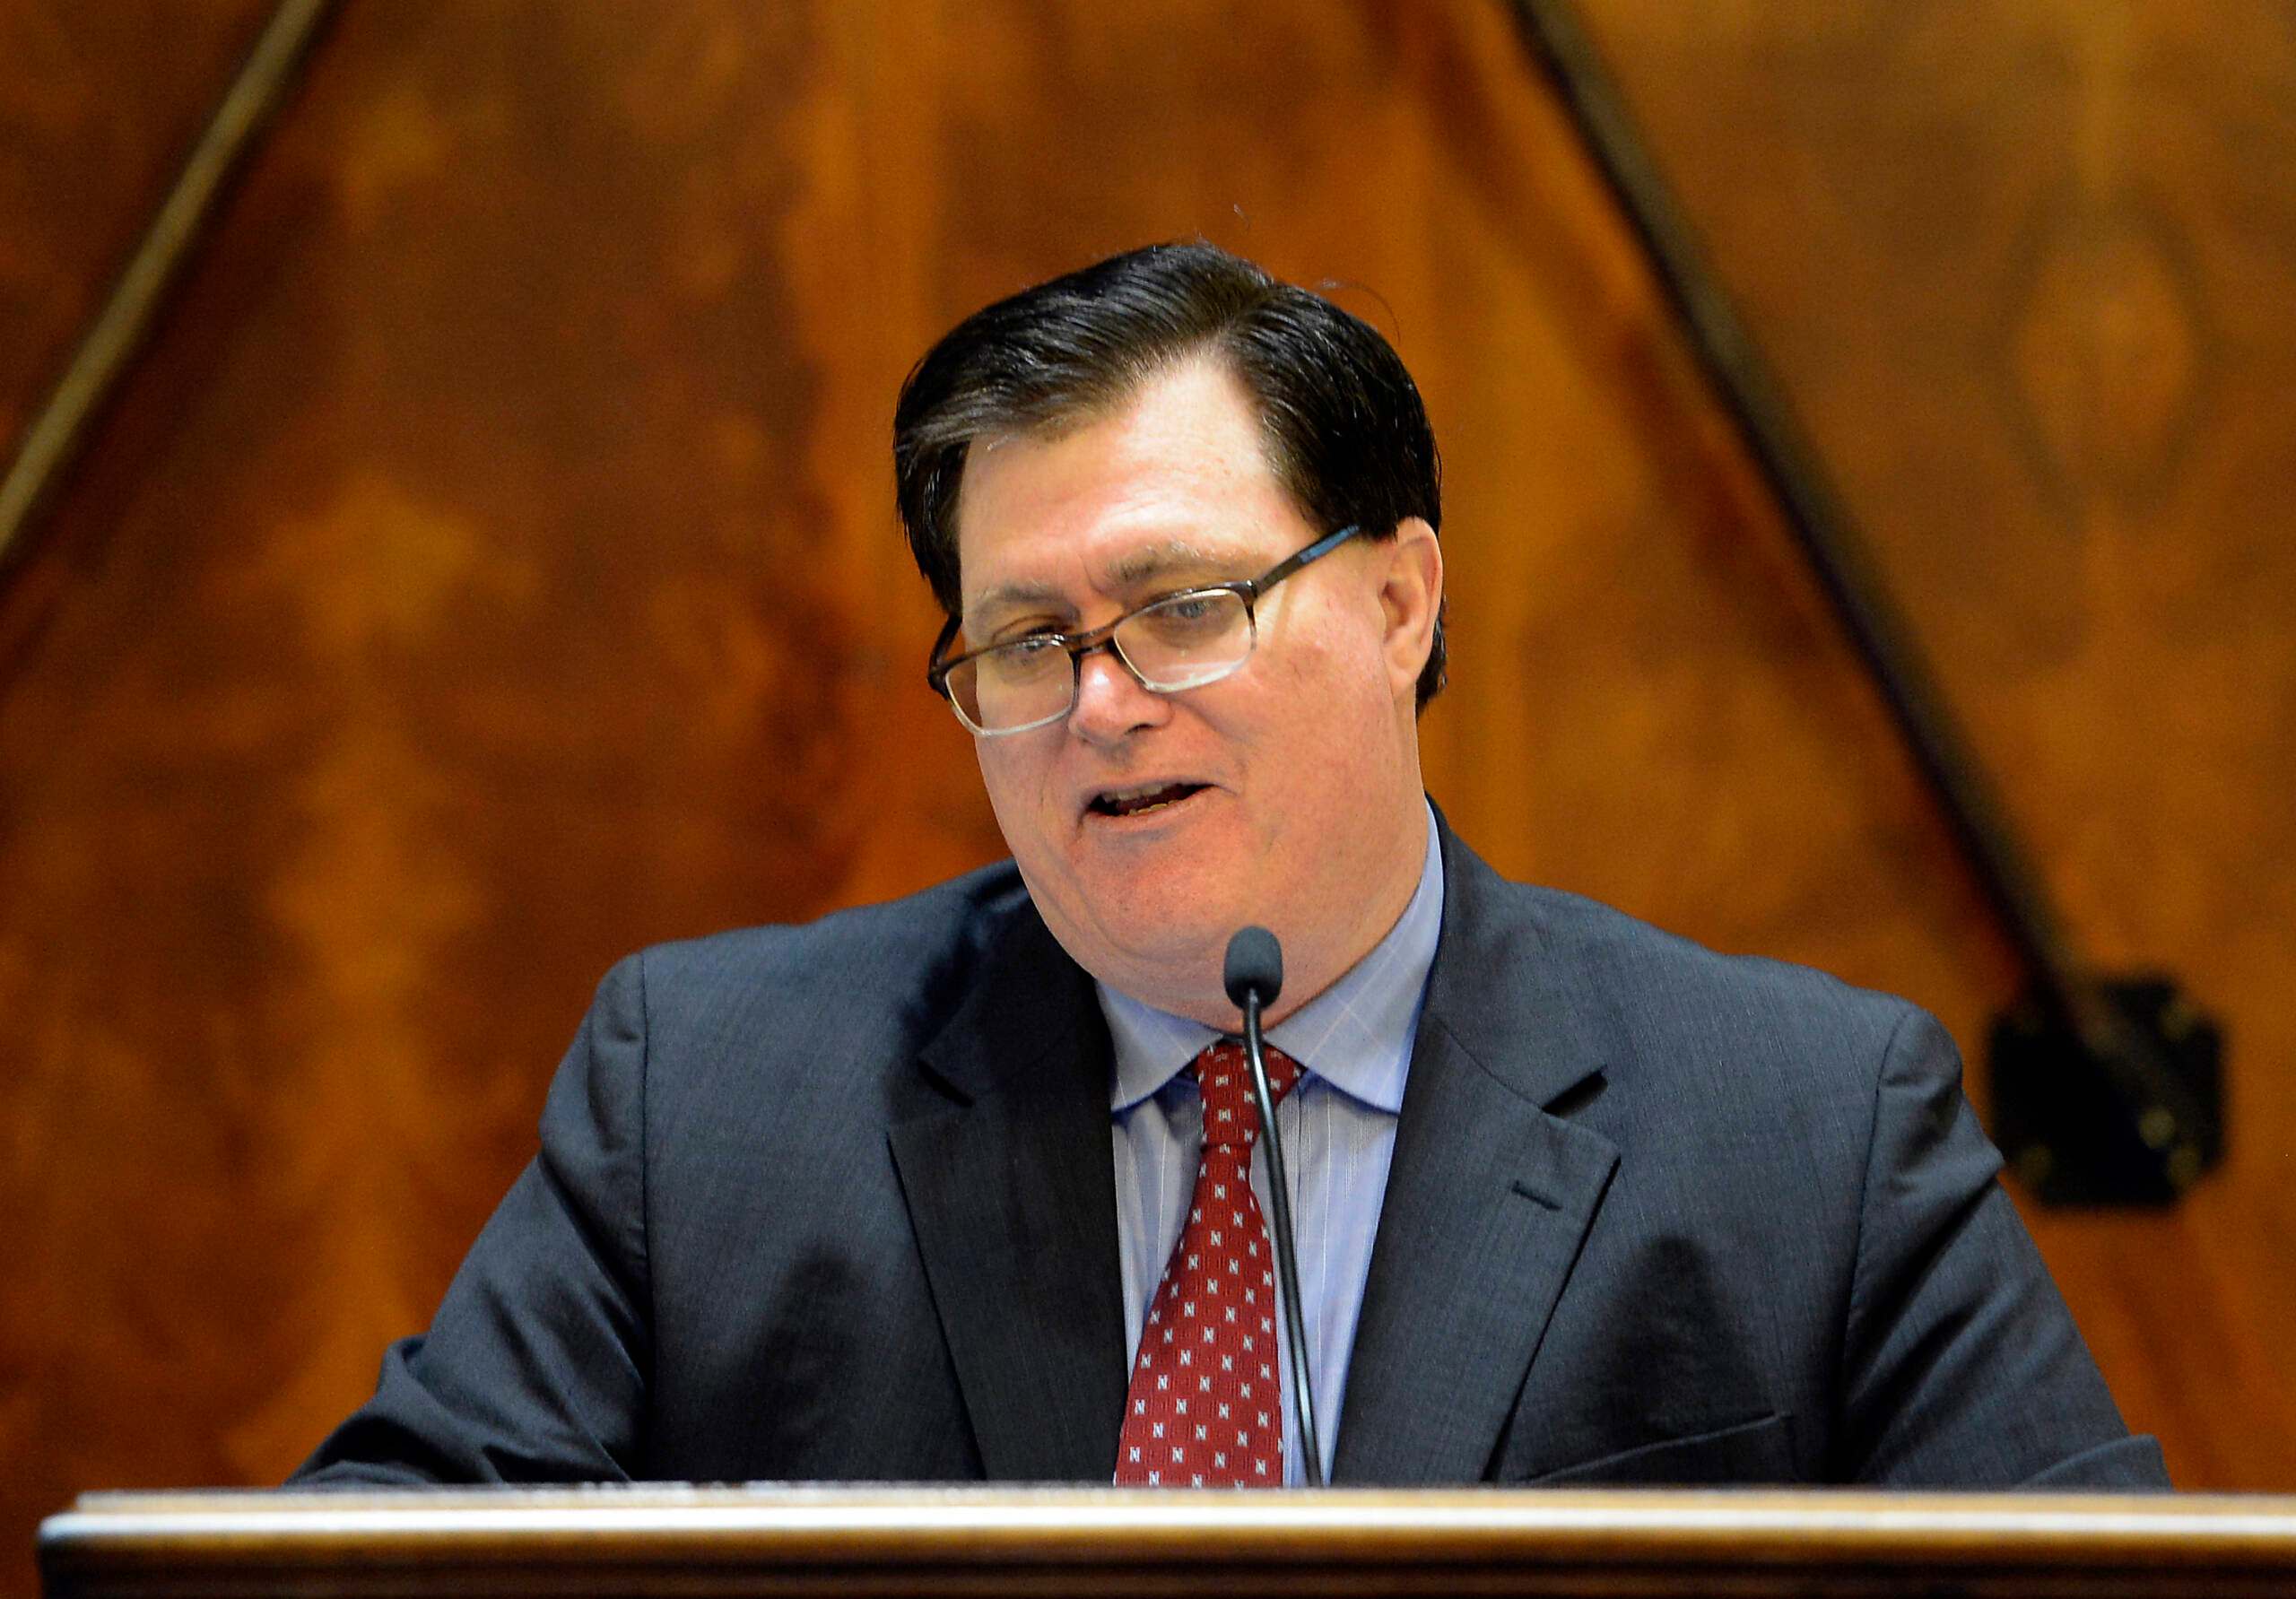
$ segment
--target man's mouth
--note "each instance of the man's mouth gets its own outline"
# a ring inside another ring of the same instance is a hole
[[[1172,805],[1202,790],[1206,785],[1185,782],[1178,782],[1108,791],[1094,795],[1086,807],[1091,813],[1118,818],[1138,816]]]

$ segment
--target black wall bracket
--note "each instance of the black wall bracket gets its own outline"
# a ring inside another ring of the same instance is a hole
[[[1690,350],[1728,413],[1886,705],[1974,877],[2028,972],[2029,991],[1994,1027],[1991,1038],[1995,1130],[2013,1165],[2045,1202],[2092,1204],[2167,1204],[2222,1158],[2222,1031],[2163,979],[2105,980],[2080,960],[1987,776],[1970,752],[1923,655],[1871,560],[1840,497],[1704,254],[1570,0],[1511,0],[1526,48],[1562,99],[1678,317]]]
[[[2030,994],[1995,1022],[1990,1039],[1994,1134],[2011,1166],[2044,1202],[2065,1204],[2167,1205],[2222,1158],[2224,1144],[2221,1033],[2215,1022],[2190,1004],[2165,977],[2105,982],[2098,989],[2117,1026],[2116,1048],[2150,1056],[2142,1065],[2127,1058],[2099,1060],[2041,993]],[[2147,1092],[2164,1074],[2173,1092],[2166,1098]]]

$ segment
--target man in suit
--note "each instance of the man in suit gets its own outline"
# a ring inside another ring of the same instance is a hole
[[[394,1347],[377,1393],[302,1469],[309,1482],[768,1478],[1268,1483],[1305,1474],[1264,1223],[1273,1195],[1234,1078],[1222,952],[1245,924],[1276,932],[1290,970],[1271,1016],[1320,1457],[1335,1482],[1805,1482],[2165,1487],[2157,1446],[2129,1436],[1996,1176],[1943,1030],[1911,1005],[1776,963],[1717,956],[1582,899],[1501,881],[1440,822],[1421,789],[1415,717],[1443,677],[1437,454],[1415,388],[1390,348],[1361,321],[1207,246],[1122,256],[984,309],[944,339],[909,378],[895,421],[899,500],[917,561],[949,613],[930,677],[976,736],[983,778],[1013,859],[901,902],[645,952],[610,973],[548,1098],[538,1156],[482,1234],[427,1335]]]

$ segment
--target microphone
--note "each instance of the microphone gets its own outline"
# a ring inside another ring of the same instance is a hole
[[[1223,970],[1224,990],[1232,1003],[1249,1018],[1256,1017],[1258,1009],[1274,1004],[1282,990],[1283,972],[1281,946],[1274,933],[1264,927],[1250,925],[1237,932],[1227,945]]]
[[[1261,1012],[1279,996],[1283,983],[1283,959],[1279,940],[1265,927],[1249,925],[1234,934],[1226,949],[1222,979],[1228,997],[1242,1012],[1246,1052],[1251,1075],[1253,1098],[1267,1154],[1274,1244],[1279,1270],[1296,1414],[1307,1483],[1314,1488],[1325,1486],[1320,1449],[1315,1423],[1308,1352],[1289,1204],[1289,1187],[1265,1065]]]

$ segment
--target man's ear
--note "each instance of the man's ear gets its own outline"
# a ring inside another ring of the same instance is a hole
[[[1386,559],[1380,595],[1386,625],[1383,647],[1392,686],[1398,696],[1415,699],[1418,680],[1431,650],[1443,596],[1443,558],[1437,534],[1426,521],[1416,517],[1402,519],[1393,538],[1373,545]]]

